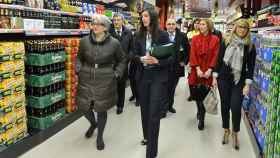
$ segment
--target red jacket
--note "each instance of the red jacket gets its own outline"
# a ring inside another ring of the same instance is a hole
[[[219,50],[219,38],[216,36],[212,34],[208,34],[207,36],[200,34],[201,35],[194,36],[192,40],[191,47],[190,60],[191,72],[188,78],[189,85],[196,85],[201,83],[205,85],[212,86],[212,74],[208,79],[204,78],[199,80],[196,72],[196,68],[198,65],[203,73],[205,73],[210,67],[213,70],[216,64],[217,59]]]

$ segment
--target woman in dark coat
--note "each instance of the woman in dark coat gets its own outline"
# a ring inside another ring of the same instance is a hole
[[[240,19],[235,25],[230,36],[226,40],[226,49],[220,52],[218,59],[218,62],[213,74],[213,82],[216,86],[218,78],[218,85],[219,91],[221,95],[221,109],[223,125],[224,130],[224,134],[222,144],[228,144],[229,140],[230,130],[230,110],[232,113],[232,126],[233,145],[236,150],[240,149],[239,148],[239,142],[238,133],[240,130],[241,114],[242,102],[244,95],[248,95],[251,83],[252,83],[255,64],[256,56],[256,51],[254,46],[251,42],[249,24],[246,19]]]
[[[160,125],[160,116],[162,108],[166,102],[167,98],[168,67],[173,60],[173,56],[163,59],[158,59],[150,55],[150,51],[152,47],[169,43],[169,38],[167,32],[161,31],[159,28],[158,20],[158,16],[155,10],[151,9],[147,9],[142,12],[141,26],[140,31],[136,34],[135,43],[135,47],[134,57],[137,64],[137,68],[135,76],[137,83],[137,88],[140,106],[141,106],[141,114],[142,124],[144,139],[141,143],[143,145],[147,145],[146,158],[156,158],[158,151],[158,140]]]
[[[83,38],[80,43],[80,49],[79,58],[78,62],[80,66],[78,69],[78,78],[79,76],[78,85],[77,102],[80,109],[85,113],[85,117],[90,121],[91,125],[85,135],[87,139],[88,138],[92,137],[94,131],[96,127],[98,128],[97,145],[97,150],[103,150],[105,146],[103,139],[103,134],[104,130],[107,120],[107,111],[115,105],[117,100],[117,79],[121,77],[126,67],[126,58],[124,52],[122,51],[120,43],[108,33],[110,25],[110,20],[106,16],[102,15],[96,15],[93,20],[92,29],[90,35]],[[97,114],[97,122],[94,115],[94,114],[93,109]]]
[[[206,19],[204,19],[200,21],[200,34],[196,36],[194,36],[191,43],[191,47],[190,62],[191,72],[188,78],[189,86],[190,84],[191,96],[192,98],[196,98],[196,96],[193,96],[192,91],[193,87],[200,85],[204,85],[204,86],[208,87],[212,86],[212,71],[216,65],[217,55],[218,57],[219,45],[219,41],[218,37],[212,34],[211,22]],[[197,109],[198,107],[198,113],[197,115],[199,123],[198,122],[198,127],[199,131],[204,129],[205,109],[205,108],[203,104],[203,99],[205,98],[199,98],[201,99],[196,99]]]

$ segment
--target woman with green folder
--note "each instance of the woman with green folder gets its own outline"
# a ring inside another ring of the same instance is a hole
[[[160,59],[155,57],[151,53],[152,47],[156,47],[162,45],[168,44],[170,41],[167,33],[159,29],[158,16],[154,9],[146,9],[142,12],[141,25],[140,31],[136,33],[134,52],[134,59],[137,63],[137,68],[135,78],[136,78],[137,88],[139,96],[139,101],[141,108],[141,114],[143,133],[144,138],[141,142],[142,145],[147,145],[146,158],[155,158],[158,153],[158,140],[160,124],[160,116],[162,108],[167,100],[167,95],[168,67],[173,60],[173,56],[165,57],[164,59]]]

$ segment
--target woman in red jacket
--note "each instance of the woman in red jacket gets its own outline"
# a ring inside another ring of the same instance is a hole
[[[219,38],[211,33],[213,29],[211,23],[211,21],[207,19],[202,19],[200,22],[200,34],[196,36],[193,37],[191,44],[191,49],[190,60],[191,72],[188,79],[191,91],[191,96],[194,98],[198,98],[195,96],[193,96],[192,91],[193,88],[198,86],[199,85],[203,85],[207,87],[213,86],[212,85],[212,71],[216,64],[219,48]],[[205,109],[203,103],[203,99],[195,99],[197,105],[198,111],[197,115],[198,123],[198,127],[199,131],[204,129]]]

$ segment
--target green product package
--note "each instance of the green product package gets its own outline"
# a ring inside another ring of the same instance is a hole
[[[57,92],[52,94],[41,97],[29,96],[27,96],[27,104],[29,107],[40,108],[40,109],[45,108],[61,100],[65,99],[65,90],[61,90]]]
[[[66,77],[65,72],[66,71],[61,71],[63,72],[53,73],[47,74],[42,76],[32,75],[27,75],[26,77],[27,81],[27,85],[35,87],[45,87],[58,82],[64,81]]]
[[[42,130],[50,127],[57,121],[64,117],[65,113],[65,108],[60,108],[62,109],[57,110],[57,112],[46,117],[42,118],[40,118],[32,116],[28,117],[28,123],[29,127],[37,129],[41,129]]]
[[[43,66],[52,64],[57,63],[64,62],[66,59],[66,55],[64,51],[59,51],[61,52],[55,52],[44,54],[36,54],[30,53],[26,54],[26,59],[27,57],[26,63],[27,65],[38,66]]]

